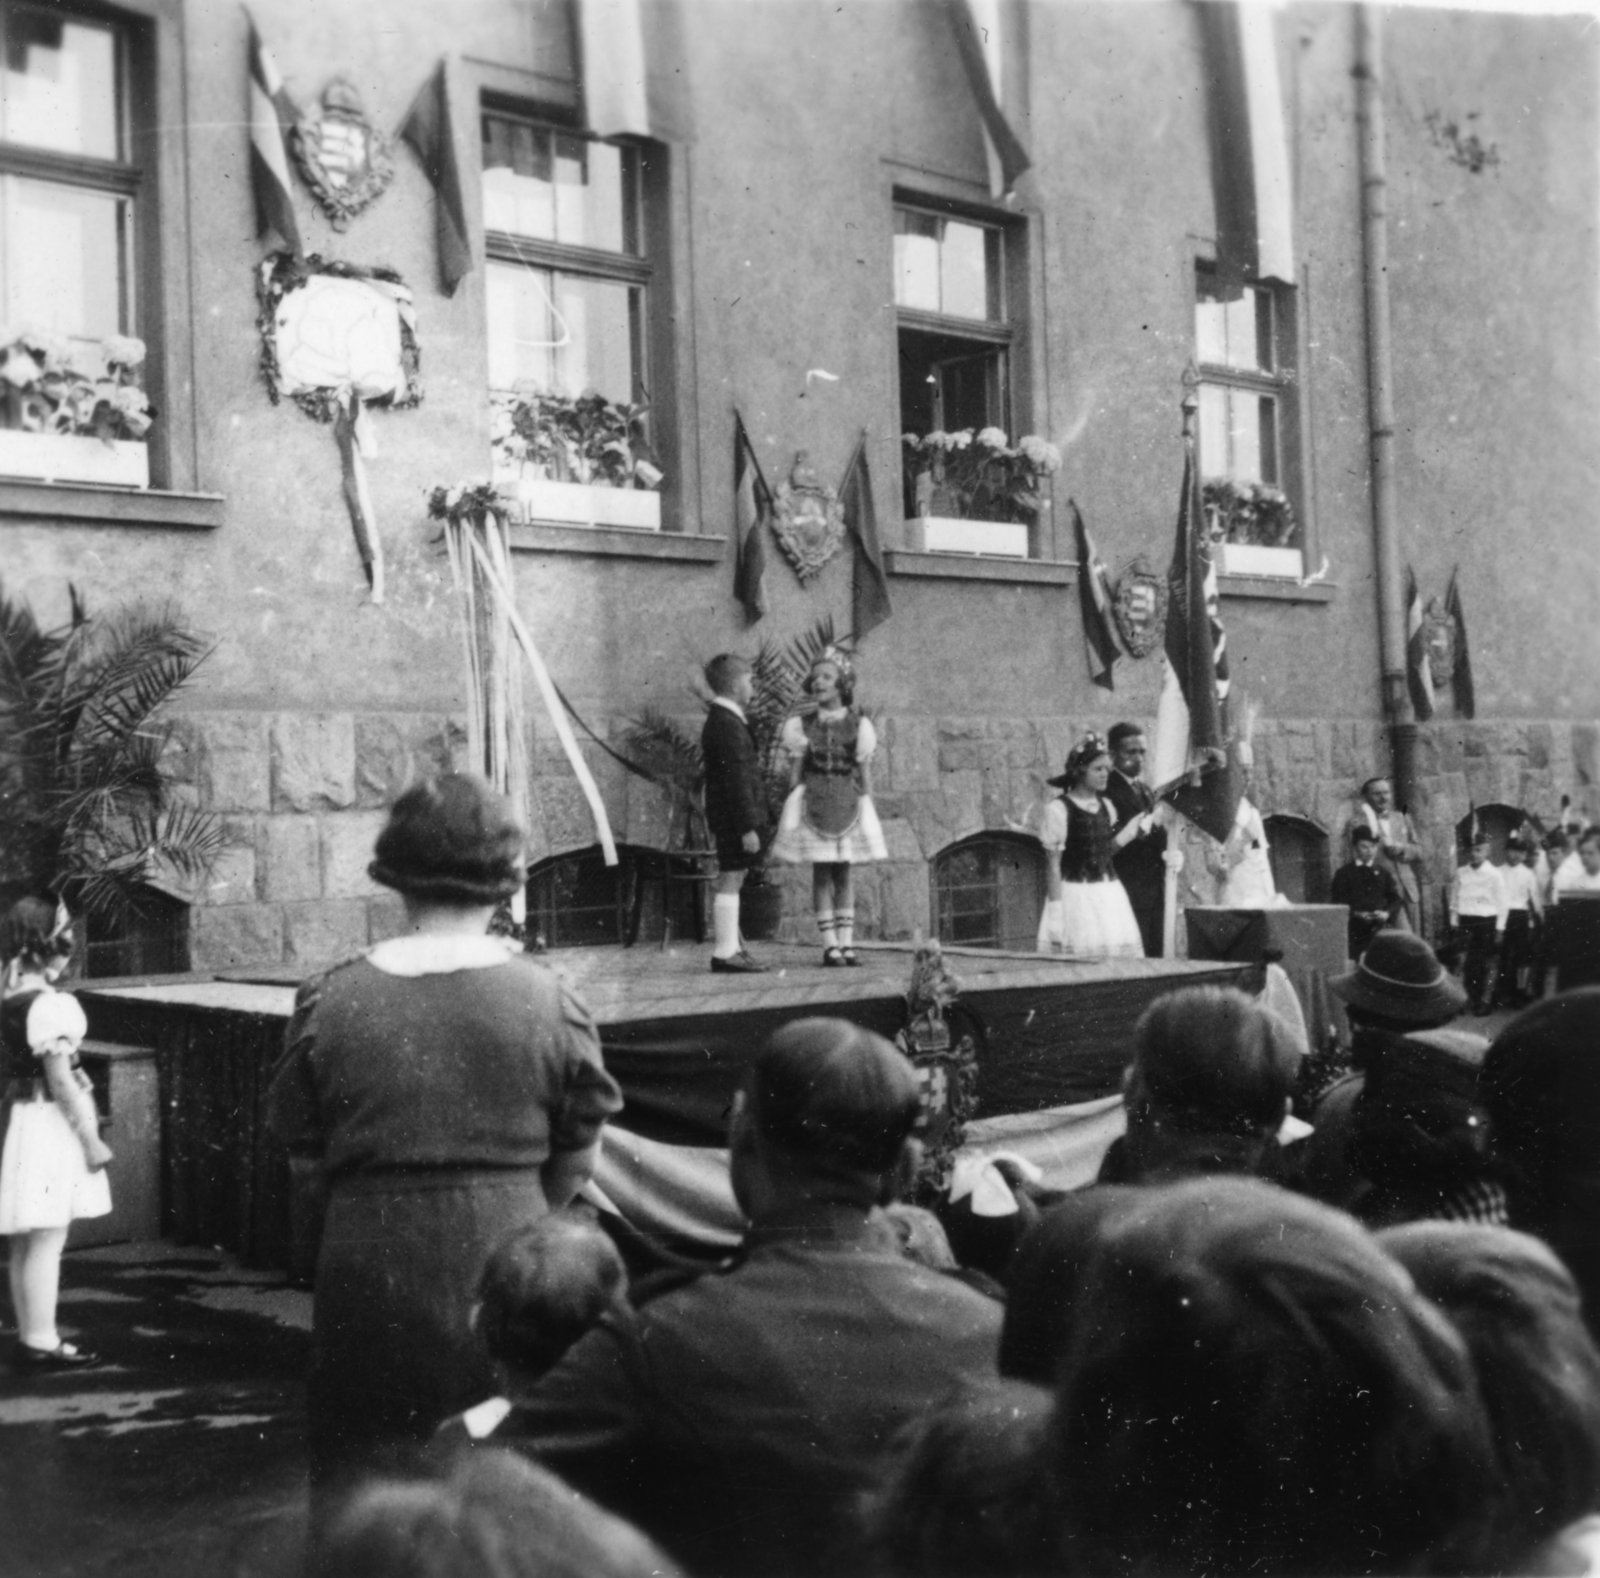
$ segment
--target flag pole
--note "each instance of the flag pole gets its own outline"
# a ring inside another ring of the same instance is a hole
[[[1162,957],[1176,957],[1176,934],[1178,877],[1183,853],[1172,847],[1179,822],[1175,816],[1168,838],[1163,887]],[[1197,463],[1195,430],[1199,405],[1198,395],[1193,384],[1187,384],[1184,398],[1181,403],[1183,440],[1187,467],[1192,469]],[[1201,529],[1204,523],[1191,521],[1190,532]]]

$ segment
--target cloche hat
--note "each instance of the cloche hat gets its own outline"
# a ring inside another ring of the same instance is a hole
[[[510,801],[482,778],[469,774],[448,774],[412,785],[396,800],[377,842],[369,873],[373,880],[413,898],[468,905],[497,903],[525,884],[524,829]]]
[[[1466,1001],[1466,992],[1446,971],[1429,945],[1413,933],[1384,928],[1375,935],[1353,969],[1329,979],[1329,988],[1351,1008],[1391,1020],[1437,1026],[1460,1012]]]

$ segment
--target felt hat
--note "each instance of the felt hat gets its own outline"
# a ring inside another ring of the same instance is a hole
[[[1388,1019],[1421,1025],[1438,1024],[1456,1015],[1466,1003],[1466,992],[1445,970],[1428,944],[1413,933],[1387,929],[1377,932],[1353,969],[1329,979],[1329,988],[1351,1008]]]
[[[1104,738],[1091,731],[1068,753],[1062,774],[1045,780],[1046,784],[1053,787],[1069,788],[1073,780],[1084,767],[1100,756],[1109,754],[1109,749]]]
[[[480,777],[468,774],[448,774],[413,785],[397,799],[376,844],[375,857],[368,869],[373,880],[413,898],[465,905],[494,904],[516,892],[526,881],[523,828],[510,801]]]
[[[1365,841],[1376,843],[1380,841],[1377,831],[1364,821],[1358,821],[1351,826],[1349,836],[1352,843]]]

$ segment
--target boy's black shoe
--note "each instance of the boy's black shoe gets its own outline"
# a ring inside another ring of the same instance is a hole
[[[758,962],[744,950],[728,958],[713,956],[711,960],[711,969],[713,973],[768,973],[768,967]]]

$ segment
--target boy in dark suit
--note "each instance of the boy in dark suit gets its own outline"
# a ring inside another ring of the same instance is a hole
[[[719,871],[713,902],[714,943],[711,970],[726,973],[760,973],[766,970],[744,950],[739,931],[740,890],[747,871],[761,851],[761,831],[768,825],[765,788],[755,745],[744,711],[752,696],[752,672],[748,662],[734,654],[721,653],[708,662],[703,673],[712,698],[702,735],[707,825],[716,847]]]
[[[1333,875],[1331,890],[1332,902],[1348,906],[1348,952],[1351,960],[1358,960],[1373,937],[1380,930],[1394,925],[1404,906],[1404,894],[1392,870],[1378,863],[1379,838],[1375,830],[1362,821],[1352,828],[1350,837],[1354,858]]]

